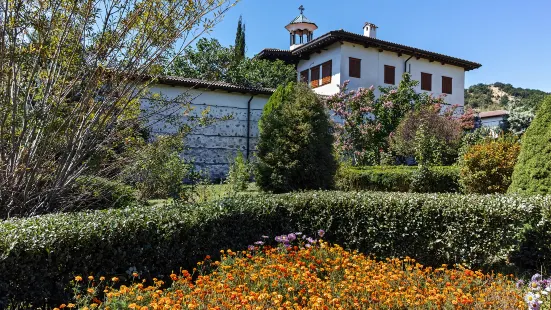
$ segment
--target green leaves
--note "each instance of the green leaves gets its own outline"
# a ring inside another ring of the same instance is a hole
[[[291,231],[326,230],[326,240],[382,258],[410,256],[429,266],[467,262],[474,268],[520,267],[537,269],[542,266],[550,268],[549,228],[551,221],[548,215],[551,197],[545,196],[528,197],[496,195],[420,194],[404,193],[319,191],[278,195],[238,196],[207,204],[154,206],[52,215],[0,222],[0,296],[28,302],[67,302],[71,292],[63,290],[75,275],[119,276],[124,282],[127,268],[133,266],[146,277],[161,277],[172,270],[194,267],[196,262],[210,254],[214,259],[221,249],[241,250],[264,235],[273,236]]]

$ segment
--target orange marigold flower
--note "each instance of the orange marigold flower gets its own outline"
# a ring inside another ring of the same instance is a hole
[[[81,276],[76,276],[75,279],[75,281],[79,282],[83,280]]]

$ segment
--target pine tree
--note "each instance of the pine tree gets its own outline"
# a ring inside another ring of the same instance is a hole
[[[245,57],[245,24],[243,24],[242,20],[242,16],[239,17],[237,28],[235,42],[235,61],[237,62],[241,60]]]
[[[322,189],[330,189],[333,185],[333,180],[336,169],[336,163],[332,151],[333,137],[331,133],[329,115],[324,105],[316,94],[305,84],[289,83],[286,87],[280,86],[272,96],[264,109],[259,125],[260,132],[257,157],[256,176],[257,185],[263,190],[279,193],[297,190]]]
[[[547,194],[551,194],[551,95],[544,99],[539,108],[533,121],[526,131],[522,139],[521,149],[518,161],[515,166],[512,178],[512,183],[507,192],[516,193]]]

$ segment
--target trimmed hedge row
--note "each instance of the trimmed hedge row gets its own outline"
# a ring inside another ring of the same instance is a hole
[[[266,234],[272,236],[293,231],[310,232],[319,229],[327,230],[326,240],[381,257],[411,256],[426,264],[466,262],[476,267],[513,267],[536,269],[549,266],[550,223],[548,210],[551,203],[551,197],[525,197],[493,195],[423,194],[367,192],[332,192],[328,191],[278,195],[240,196],[209,204],[189,206],[154,206],[60,214],[5,221],[0,224],[0,297],[33,302],[36,306],[47,298],[50,302],[65,301],[71,296],[65,285],[76,275],[117,275],[123,278],[128,267],[136,267],[139,272],[153,276],[166,275],[180,267],[191,268],[206,255],[215,255],[222,249],[242,249]]]
[[[347,190],[360,190],[383,191],[406,192],[412,191],[411,184],[418,167],[414,166],[366,166],[362,167],[344,167],[339,170],[336,180],[336,185],[338,189]],[[431,168],[431,180],[427,180],[431,192],[439,193],[454,192],[460,192],[459,177],[459,168],[452,166],[440,166]]]

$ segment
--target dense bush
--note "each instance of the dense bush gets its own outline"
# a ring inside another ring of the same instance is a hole
[[[88,210],[92,210],[114,208],[122,208],[137,204],[137,196],[135,190],[131,187],[120,182],[92,176],[84,176],[77,179],[72,189],[71,194],[75,203],[71,204],[70,211],[80,210],[84,209]]]
[[[250,182],[252,173],[251,164],[248,160],[244,158],[243,154],[239,151],[234,159],[230,163],[229,170],[226,179],[226,183],[230,185],[232,192],[237,192],[246,190]]]
[[[536,193],[541,194],[547,194],[551,193],[551,95],[544,99],[539,108],[533,121],[526,131],[522,138],[522,142],[520,154],[512,176],[512,182],[508,192]]]
[[[390,137],[390,147],[396,154],[405,158],[414,157],[418,160],[419,151],[417,146],[419,138],[418,135],[422,133],[425,136],[431,141],[431,146],[424,149],[424,153],[433,153],[428,157],[434,157],[435,164],[443,164],[447,165],[455,163],[461,143],[463,132],[460,120],[453,117],[451,113],[441,115],[441,107],[437,105],[435,106],[426,106],[418,110],[410,111],[404,118],[396,130]],[[453,112],[451,108],[449,112]]]
[[[150,143],[137,150],[131,156],[133,160],[123,171],[123,179],[137,188],[140,199],[145,200],[157,198],[171,198],[176,199],[185,198],[186,194],[184,183],[185,179],[192,175],[192,164],[187,161],[179,155],[184,151],[183,136],[179,134],[171,136],[158,136]]]
[[[360,190],[405,192],[412,191],[411,186],[414,176],[418,169],[416,166],[366,166],[362,167],[341,167],[338,172],[336,180],[336,187],[343,190]],[[459,192],[459,175],[457,167],[447,166],[430,167],[430,179],[424,181],[428,184],[430,192]]]
[[[419,259],[422,264],[437,265],[444,263],[466,262],[475,267],[497,267],[510,263],[533,269],[550,268],[549,239],[545,239],[538,229],[551,223],[549,216],[541,212],[551,204],[551,197],[544,196],[524,197],[486,195],[428,194],[366,192],[309,192],[281,195],[240,196],[215,203],[186,207],[182,205],[116,209],[67,214],[59,214],[5,221],[0,224],[0,295],[39,302],[47,298],[51,301],[67,300],[70,294],[63,287],[76,275],[118,275],[123,281],[130,266],[134,267],[144,276],[159,276],[180,267],[190,268],[207,255],[214,255],[222,249],[241,249],[265,235],[274,235],[291,231],[327,230],[326,240],[379,257],[399,257],[408,255]],[[538,257],[533,254],[539,248]]]
[[[460,170],[460,181],[465,193],[505,193],[511,183],[511,176],[520,151],[520,147],[519,143],[510,139],[500,138],[502,139],[491,140],[471,146],[463,155],[459,162]]]
[[[296,84],[290,83],[286,87],[280,86],[269,100],[265,107],[259,123],[259,137],[257,158],[256,177],[257,184],[261,189],[278,193],[304,189],[327,189],[333,187],[333,179],[336,169],[336,162],[334,158],[332,149],[333,139],[329,117],[324,105],[319,98],[307,85],[302,83]]]
[[[408,112],[413,108],[417,110],[423,107],[443,104],[443,97],[433,97],[427,93],[419,93],[415,89],[419,82],[411,79],[411,74],[404,73],[398,87],[378,87],[379,94],[376,98],[374,87],[349,90],[347,81],[341,85],[339,93],[328,97],[326,103],[335,118],[342,121],[335,123],[335,148],[340,158],[355,165],[380,165],[388,148],[388,137],[397,127]]]

